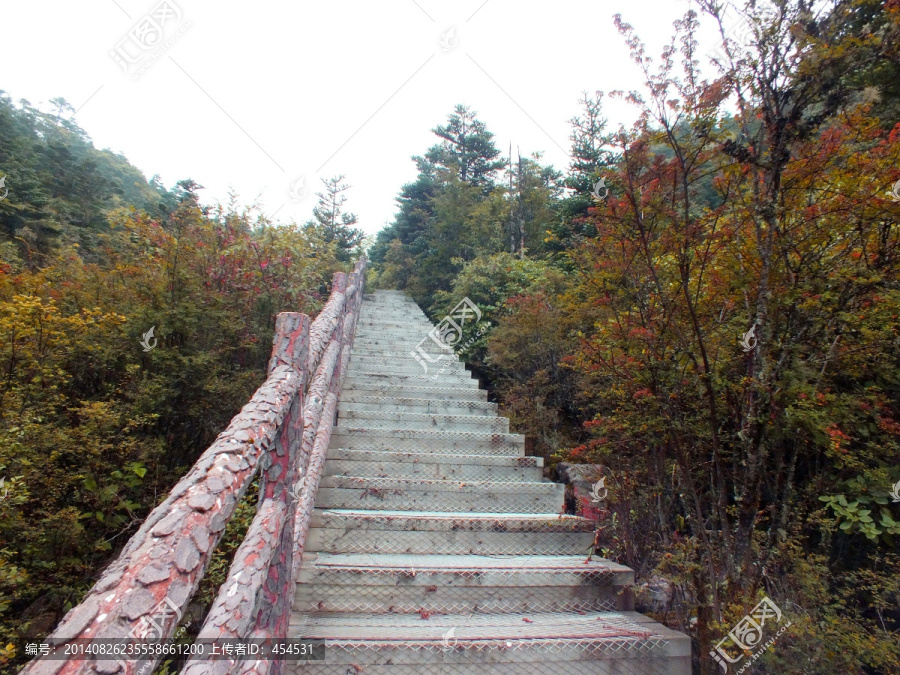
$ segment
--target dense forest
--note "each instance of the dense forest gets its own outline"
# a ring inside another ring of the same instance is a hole
[[[277,312],[300,311],[314,315],[328,296],[331,277],[359,255],[362,237],[353,214],[344,210],[348,186],[341,176],[324,181],[312,221],[301,225],[275,225],[233,201],[214,207],[200,206],[200,185],[186,178],[167,190],[156,176],[149,181],[121,156],[95,149],[85,132],[68,119],[73,109],[62,99],[53,100],[54,110],[45,113],[23,100],[17,106],[4,93],[0,97],[0,285],[0,670],[18,669],[26,660],[17,643],[46,636],[66,611],[79,602],[103,568],[263,381]],[[255,506],[251,490],[210,568],[199,597],[211,600]]]
[[[608,92],[635,104],[635,124],[610,130],[603,113],[604,93],[585,94],[571,125],[571,164],[562,171],[495,146],[494,135],[471,107],[459,106],[434,131],[438,143],[414,159],[419,175],[398,196],[398,214],[370,249],[376,285],[407,290],[437,321],[467,297],[493,326],[461,353],[489,386],[518,433],[528,434],[533,452],[550,460],[602,464],[609,495],[600,530],[604,555],[636,569],[639,586],[662,593],[655,617],[692,636],[703,673],[720,672],[708,652],[764,594],[791,616],[792,626],[757,666],[759,673],[900,673],[900,499],[900,406],[900,1],[846,0],[815,10],[806,2],[747,3],[748,32],[739,39],[724,32],[714,80],[699,73],[698,14],[687,13],[659,58],[654,59],[630,26],[617,19],[619,31],[645,81],[632,92]],[[716,3],[700,0],[703,13],[721,19]]]

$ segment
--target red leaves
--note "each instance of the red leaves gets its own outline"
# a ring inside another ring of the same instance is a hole
[[[577,463],[584,458],[584,454],[587,450],[587,446],[583,445],[575,448],[570,451],[568,457],[569,460]]]
[[[431,618],[431,613],[423,608],[418,611],[420,616],[423,620],[427,620]]]
[[[649,341],[655,337],[654,333],[650,330],[644,327],[640,326],[634,326],[629,329],[628,333],[628,337],[634,339],[643,339]]]
[[[832,449],[837,452],[847,454],[848,450],[843,447],[848,441],[852,440],[850,436],[841,431],[835,423],[826,428],[826,432],[831,440]]]
[[[896,436],[900,436],[900,423],[898,423],[894,420],[883,416],[878,416],[878,428],[887,433]]]

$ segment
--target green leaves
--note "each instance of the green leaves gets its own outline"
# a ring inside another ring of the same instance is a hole
[[[860,496],[849,502],[844,494],[832,496],[820,496],[819,500],[825,503],[827,507],[833,511],[839,524],[839,529],[847,534],[858,533],[862,534],[871,541],[882,541],[891,545],[893,535],[900,535],[900,521],[894,520],[891,512],[888,508],[880,507],[876,513],[874,508],[866,508],[872,504],[882,504],[888,501],[883,497]]]

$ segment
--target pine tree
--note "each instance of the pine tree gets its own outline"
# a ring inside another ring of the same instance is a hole
[[[325,187],[324,191],[317,193],[318,203],[313,210],[314,224],[320,227],[327,243],[334,242],[338,248],[338,258],[345,262],[351,259],[351,251],[359,246],[365,236],[361,229],[352,227],[359,221],[355,214],[343,211],[343,206],[347,200],[345,193],[351,186],[344,182],[345,174],[322,180]]]
[[[483,188],[487,193],[491,189],[496,172],[505,166],[504,160],[497,160],[500,154],[492,139],[494,134],[488,131],[484,123],[477,119],[477,113],[464,105],[457,105],[454,112],[449,116],[447,125],[438,125],[433,131],[442,140],[441,144],[432,147],[426,154],[426,159],[434,164],[456,172],[461,181]]]

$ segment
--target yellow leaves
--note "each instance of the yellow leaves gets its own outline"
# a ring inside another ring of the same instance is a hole
[[[62,362],[75,344],[89,350],[94,347],[91,335],[97,331],[106,331],[125,322],[125,317],[116,313],[104,313],[100,308],[86,309],[69,316],[63,316],[54,299],[27,294],[15,294],[10,299],[0,302],[0,360],[9,365],[4,370],[6,388],[13,391],[34,386],[40,388],[42,397],[52,396],[54,391],[70,378]]]
[[[16,650],[14,643],[9,643],[0,650],[0,658],[11,658],[15,656]]]

